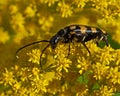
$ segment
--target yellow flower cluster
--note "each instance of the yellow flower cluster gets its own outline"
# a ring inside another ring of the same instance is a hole
[[[58,9],[61,13],[63,18],[64,16],[66,18],[70,16],[71,16],[73,12],[72,11],[73,8],[69,5],[64,3],[63,1],[63,3],[59,2],[58,5]]]
[[[70,0],[72,1],[64,0],[39,0],[39,2],[35,1],[29,1],[26,5],[26,1],[21,2],[15,0],[12,2],[6,0],[6,2],[5,2],[5,0],[3,4],[2,0],[0,4],[3,5],[0,10],[5,10],[5,12],[7,13],[8,17],[6,16],[5,18],[2,16],[7,15],[5,14],[1,15],[0,18],[1,18],[7,20],[11,23],[8,23],[10,27],[8,27],[13,29],[8,29],[13,32],[16,35],[12,36],[14,37],[12,40],[17,43],[19,43],[25,38],[29,36],[31,36],[30,32],[32,31],[32,36],[38,34],[37,38],[41,37],[39,35],[42,35],[42,33],[40,34],[38,33],[42,31],[48,32],[52,31],[50,29],[54,27],[55,23],[61,24],[57,22],[56,23],[57,17],[59,19],[71,17],[81,17],[82,14],[87,20],[87,17],[90,19],[91,23],[95,23],[105,29],[113,35],[112,37],[116,42],[120,43],[120,40],[118,40],[120,31],[119,33],[120,28],[119,27],[120,23],[118,22],[120,19],[119,20],[120,14],[120,2],[117,0],[108,0],[110,1],[104,0]],[[85,22],[81,18],[80,21],[76,23],[78,23]],[[89,11],[91,14],[89,14],[90,16],[85,17],[87,16],[86,15]],[[4,7],[4,3],[8,6],[6,9]],[[78,19],[79,21],[79,18],[74,18],[75,20],[73,21],[78,21],[75,19]],[[2,24],[3,21],[0,20],[0,24]],[[91,17],[91,15],[92,13],[93,17]],[[10,2],[8,4],[7,1]],[[69,23],[71,23],[72,22],[67,22]],[[67,20],[65,21],[66,23],[67,21]],[[32,29],[30,28],[33,28],[33,31]],[[7,38],[5,35],[4,38],[6,37]],[[23,6],[25,7],[20,7]],[[107,26],[107,30],[106,28]]]
[[[34,51],[33,49],[31,53],[27,53],[27,54],[30,58],[29,57],[29,62],[35,63],[36,64],[40,64],[39,59],[40,61],[40,50],[38,49],[34,49]]]
[[[41,4],[42,3],[48,4],[49,7],[57,1],[59,0],[40,0]]]
[[[81,69],[79,71],[80,74],[82,74],[84,70],[85,71],[89,68],[90,64],[89,66],[90,63],[91,62],[83,57],[79,57],[78,59],[78,63],[77,68]]]
[[[113,96],[113,92],[114,92],[113,88],[109,88],[108,86],[104,85],[103,87],[103,84],[100,88],[100,92],[96,92],[95,96]]]
[[[109,66],[106,66],[99,63],[95,63],[97,64],[93,65],[94,73],[94,78],[97,80],[99,80],[106,76],[106,74],[107,74],[109,70]]]
[[[31,18],[35,16],[36,14],[37,8],[36,10],[36,5],[29,4],[31,5],[27,6],[27,7],[24,12],[27,18],[30,17],[31,17]]]
[[[60,45],[60,46],[56,48],[55,53],[58,53],[54,56],[55,60],[56,60],[54,65],[52,66],[55,67],[56,67],[56,71],[60,72],[64,70],[65,72],[69,72],[68,69],[68,67],[69,69],[72,62],[70,59],[66,58],[67,56],[67,48],[63,46],[65,45]],[[65,53],[65,51],[66,51],[66,52]],[[62,53],[62,54],[61,55],[61,53]]]
[[[5,69],[5,73],[3,73],[3,77],[6,78],[0,82],[1,84],[3,83],[5,87],[5,88],[9,88],[11,85],[12,89],[13,90],[6,90],[6,92],[2,92],[1,94],[13,95],[17,95],[21,96],[30,94],[30,95],[34,96],[37,95],[42,96],[43,93],[45,92],[45,93],[47,92],[47,88],[46,87],[49,83],[54,77],[54,72],[40,73],[40,70],[39,69],[34,67],[34,68],[30,70],[31,69],[26,68],[22,68],[20,71],[18,66],[14,66],[16,67],[12,67],[11,70],[7,71],[9,70]],[[30,85],[25,85],[28,83]],[[18,67],[17,69],[15,68]]]
[[[0,0],[0,35],[0,41],[1,45],[0,52],[6,56],[1,56],[0,61],[1,65],[0,69],[6,69],[3,71],[1,71],[0,80],[0,96],[111,96],[115,95],[120,94],[120,49],[115,49],[110,46],[114,46],[113,45],[111,38],[120,44],[120,38],[119,40],[120,32],[120,21],[120,0],[37,0],[4,0]],[[27,40],[32,43],[32,40],[50,40],[53,35],[56,34],[59,29],[70,24],[75,24],[75,23],[84,25],[85,24],[99,26],[104,29],[108,32],[108,40],[111,44],[107,47],[99,47],[95,44],[94,40],[89,41],[85,43],[91,53],[91,56],[84,46],[80,43],[73,42],[68,44],[65,44],[61,42],[58,43],[56,49],[52,50],[49,45],[48,50],[47,48],[40,59],[40,55],[42,52],[45,44],[47,44],[50,42],[40,42],[40,49],[37,48],[23,54],[21,51],[20,55],[28,58],[19,59],[16,63],[13,59],[14,52],[18,47],[23,45],[22,42],[27,43]],[[41,60],[42,66],[42,71],[39,65]],[[9,50],[9,54],[7,56],[6,54]],[[8,62],[9,57],[11,62]],[[6,44],[7,47],[2,45]],[[111,36],[110,40],[109,39],[110,34]],[[33,63],[33,66],[29,65]],[[10,41],[7,43],[8,39]],[[118,46],[115,47],[119,48]]]
[[[117,92],[119,92],[120,90],[115,84],[120,85],[120,73],[119,69],[120,63],[120,58],[117,56],[120,56],[120,50],[115,50],[109,46],[109,47],[100,48],[95,45],[94,42],[88,42],[86,43],[89,48],[91,52],[91,56],[89,54],[85,48],[79,43],[72,44],[70,45],[71,51],[70,49],[70,54],[68,57],[68,49],[69,45],[67,44],[58,44],[57,48],[54,50],[54,54],[50,54],[50,50],[47,50],[46,54],[48,54],[48,58],[44,57],[46,61],[47,63],[44,65],[42,63],[42,66],[48,66],[49,67],[43,67],[44,69],[43,70],[45,71],[41,71],[40,68],[34,67],[32,69],[26,68],[22,68],[20,71],[20,69],[15,67],[15,68],[10,69],[13,71],[8,71],[7,68],[5,73],[3,73],[4,80],[1,80],[1,84],[4,84],[4,86],[11,86],[16,93],[16,94],[20,94],[20,87],[24,89],[28,88],[27,89],[26,91],[30,94],[35,94],[33,95],[39,94],[43,95],[47,94],[51,94],[53,95],[57,94],[65,96],[69,94],[70,95],[76,94],[76,96],[82,96],[90,94],[93,94],[90,96],[111,96]],[[30,62],[32,62],[36,64],[39,64],[40,54],[40,49],[33,49],[32,52],[28,53]],[[49,58],[53,58],[52,60],[54,59],[54,62],[47,62]],[[27,87],[21,84],[23,83],[23,82],[27,84],[28,83],[29,84]],[[19,71],[15,74],[14,71]],[[90,90],[94,91],[90,93],[89,94]],[[27,94],[26,92],[23,94]],[[94,48],[95,50],[92,49]]]
[[[74,0],[74,2],[77,6],[78,7],[83,8],[89,0]]]
[[[1,43],[5,44],[10,38],[10,37],[7,31],[3,31],[5,30],[2,28],[0,28],[0,34],[1,38],[0,39],[0,43]]]
[[[41,25],[41,29],[44,31],[50,31],[48,30],[52,27],[54,19],[52,16],[48,16],[50,17],[39,17],[38,23]],[[47,20],[46,21],[46,19],[47,19]]]
[[[110,81],[111,83],[116,84],[120,84],[120,74],[119,67],[115,67],[114,69],[113,67],[108,71],[110,71],[108,77],[107,77]]]

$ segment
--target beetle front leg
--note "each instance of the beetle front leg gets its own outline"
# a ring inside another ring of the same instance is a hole
[[[85,44],[85,42],[81,42],[85,48],[86,48],[90,55],[91,55],[91,53]]]

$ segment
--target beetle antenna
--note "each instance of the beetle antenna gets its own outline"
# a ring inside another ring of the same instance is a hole
[[[42,51],[40,55],[40,66],[42,70],[42,68],[41,59],[43,54],[47,48],[48,48],[50,44],[46,45],[46,46]]]
[[[16,58],[19,58],[19,56],[17,55],[20,51],[26,47],[36,44],[42,42],[51,42],[48,40],[40,40],[42,41],[37,41],[26,45],[20,48],[16,51]]]

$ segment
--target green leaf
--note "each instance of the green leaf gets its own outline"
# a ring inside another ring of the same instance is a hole
[[[97,83],[95,83],[92,88],[94,90],[98,90],[100,87],[101,86]]]
[[[82,85],[84,80],[83,79],[83,75],[78,77],[78,83],[79,81]]]
[[[120,44],[117,42],[113,40],[111,35],[108,35],[108,40],[112,48],[116,49],[120,49]]]
[[[85,72],[85,73],[78,77],[78,82],[80,82],[81,84],[85,83],[83,84],[88,84],[89,80],[88,75],[93,73],[91,72],[93,71],[89,70]]]
[[[115,49],[120,49],[120,44],[112,39],[112,37],[109,33],[108,37],[108,41],[111,47]],[[105,42],[99,42],[99,47],[102,48],[105,46]]]
[[[118,92],[117,92],[112,96],[120,96],[120,93]]]

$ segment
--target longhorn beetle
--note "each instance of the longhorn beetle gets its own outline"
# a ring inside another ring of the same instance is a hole
[[[89,41],[93,39],[97,40],[96,41],[97,46],[98,45],[98,41],[102,40],[103,41],[105,42],[108,47],[107,33],[103,30],[99,28],[90,26],[82,25],[69,25],[71,26],[67,26],[62,29],[61,29],[49,40],[43,40],[35,42],[32,43],[24,46],[18,49],[16,53],[16,57],[18,57],[17,55],[20,50],[24,48],[32,45],[35,44],[42,42],[48,42],[48,43],[44,49],[42,51],[40,55],[40,67],[42,68],[41,62],[41,58],[45,50],[46,50],[50,45],[52,49],[55,49],[59,41],[60,42],[64,43],[67,44],[65,43],[79,42],[86,48],[90,55],[90,52],[86,45],[85,46],[85,42]],[[70,51],[70,43],[69,45],[69,53]]]

